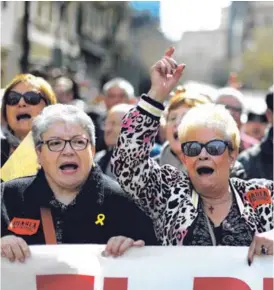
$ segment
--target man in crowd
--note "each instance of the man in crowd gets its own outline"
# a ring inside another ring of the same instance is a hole
[[[234,88],[230,87],[226,87],[219,90],[218,89],[217,96],[215,102],[218,104],[226,105],[225,106],[230,112],[236,122],[241,133],[241,137],[240,152],[258,143],[259,141],[243,132],[242,129],[242,124],[243,126],[241,119],[242,117],[242,113],[244,112],[244,97],[242,93],[238,90]]]
[[[266,113],[269,125],[269,127],[263,139],[260,143],[249,149],[244,151],[239,155],[238,160],[241,162],[245,169],[247,177],[247,179],[256,178],[265,178],[273,181],[273,86],[269,91],[266,96],[267,111]]]

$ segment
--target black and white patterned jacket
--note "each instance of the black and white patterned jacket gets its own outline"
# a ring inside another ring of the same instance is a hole
[[[196,218],[198,214],[198,206],[199,196],[192,188],[191,182],[187,175],[179,171],[175,167],[168,165],[161,166],[151,158],[149,156],[156,135],[158,130],[160,117],[164,109],[163,105],[145,95],[143,95],[137,107],[133,109],[124,117],[120,136],[112,157],[112,169],[124,191],[134,200],[141,209],[149,215],[154,222],[155,231],[158,238],[163,245],[182,245],[188,229]],[[230,178],[229,182],[236,199],[241,217],[247,224],[253,232],[263,232],[272,230],[274,228],[273,221],[273,181],[262,179],[254,179],[247,181],[236,178]]]

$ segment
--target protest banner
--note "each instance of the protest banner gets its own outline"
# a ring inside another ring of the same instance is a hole
[[[2,257],[2,290],[16,290],[20,289],[35,290],[130,290],[214,290],[273,290],[273,256],[256,256],[252,265],[248,267],[247,260],[248,247],[148,247],[131,249],[120,258],[102,257],[103,245],[53,245],[51,246],[31,246],[32,256],[24,263],[16,262],[12,263]]]

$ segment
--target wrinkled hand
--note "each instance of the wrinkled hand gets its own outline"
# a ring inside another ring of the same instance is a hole
[[[1,256],[7,258],[12,262],[16,261],[14,260],[19,260],[20,262],[24,262],[26,258],[30,257],[30,252],[29,247],[25,241],[21,238],[13,235],[9,235],[1,238]]]
[[[161,103],[165,101],[170,92],[174,89],[182,75],[183,71],[186,65],[184,64],[177,65],[176,61],[172,58],[173,52],[174,54],[175,49],[171,47],[166,52],[163,58],[153,65],[151,69],[151,88],[148,94],[150,97]]]
[[[134,247],[141,247],[145,245],[144,241],[143,240],[139,240],[135,241],[133,239],[122,236],[118,236],[110,238],[103,253],[104,256],[111,256],[116,257],[121,255],[125,253],[129,248]]]
[[[271,231],[269,232],[259,233],[255,234],[255,235],[251,244],[249,248],[248,255],[248,264],[251,265],[252,261],[253,263],[254,255],[273,255],[273,242],[274,244],[273,232]]]

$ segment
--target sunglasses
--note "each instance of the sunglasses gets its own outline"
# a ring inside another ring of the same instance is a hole
[[[206,151],[211,155],[214,156],[222,155],[228,146],[228,149],[232,151],[233,149],[230,142],[225,141],[221,140],[212,140],[204,144],[196,141],[194,141],[186,142],[182,144],[181,145],[182,152],[187,156],[194,157],[199,155],[204,147],[205,147]]]
[[[12,91],[7,95],[6,100],[6,104],[12,106],[14,106],[18,104],[21,98],[23,98],[26,104],[33,105],[38,105],[42,99],[44,100],[47,105],[47,101],[41,94],[31,91],[24,93],[26,94],[21,94],[17,92],[13,91]]]

